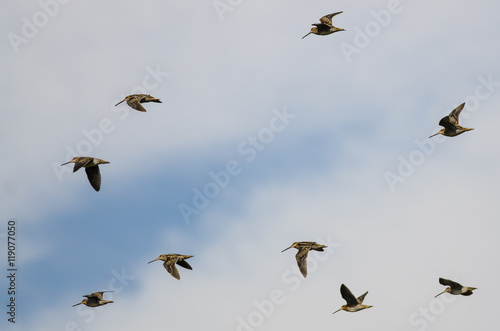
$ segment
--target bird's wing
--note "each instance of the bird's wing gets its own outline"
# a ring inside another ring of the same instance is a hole
[[[74,167],[73,172],[75,172],[86,165],[91,161],[91,158],[89,157],[82,157],[76,162],[75,163]]]
[[[172,276],[178,280],[180,280],[180,275],[177,268],[176,268],[175,264],[177,260],[178,259],[167,259],[163,264],[163,265],[169,274],[173,275]]]
[[[141,102],[149,102],[153,100],[155,100],[155,98],[150,95],[141,95],[141,97],[139,101],[139,102],[143,103]]]
[[[91,295],[89,295],[87,300],[87,305],[89,306],[93,306],[98,305],[100,300],[103,300],[95,296]]]
[[[366,292],[357,298],[357,302],[360,304],[362,304],[364,300],[364,299],[368,293],[368,291]]]
[[[354,306],[358,304],[358,302],[356,298],[348,288],[343,284],[342,283],[340,290],[341,294],[343,298],[347,303],[348,306]]]
[[[142,98],[141,99],[137,98],[133,98],[135,99],[128,100],[127,103],[130,107],[138,111],[145,112],[146,112],[146,109],[141,105],[140,101]]]
[[[94,293],[87,295],[85,295],[83,296],[87,298],[87,305],[91,306],[100,304],[99,303],[101,299],[102,301],[102,292],[94,292]]]
[[[449,119],[452,124],[457,125],[459,124],[459,116],[465,105],[465,102],[464,102],[452,111],[449,116]]]
[[[180,258],[177,262],[178,265],[184,268],[192,270],[192,268],[185,260],[181,259]]]
[[[103,293],[113,292],[115,291],[102,291],[98,292],[95,292],[90,295],[85,296],[89,298],[91,297],[95,297],[101,300],[103,299]]]
[[[309,247],[303,247],[301,248],[300,248],[296,255],[296,259],[298,264],[299,269],[304,277],[307,277],[307,256],[309,251]]]
[[[327,15],[326,15],[320,18],[320,22],[327,25],[332,25],[332,18],[337,15],[343,12],[341,11],[339,12],[334,13]]]
[[[327,246],[314,243],[314,245],[310,248],[317,251],[324,251],[324,248],[328,247]]]
[[[456,131],[456,127],[450,120],[450,116],[445,116],[440,120],[439,125],[444,127],[445,128],[445,132],[452,132]]]
[[[101,177],[99,168],[97,165],[95,166],[85,168],[86,173],[88,178],[91,185],[96,191],[100,191],[101,181]]]
[[[450,286],[453,289],[462,289],[463,286],[462,285],[458,283],[447,279],[441,278],[439,278],[439,283],[446,286]]]
[[[310,25],[316,26],[319,30],[324,29],[329,29],[330,27],[330,25],[323,23],[314,23]]]
[[[104,291],[102,292],[96,292],[92,293],[90,296],[86,296],[90,299],[91,298],[96,298],[100,300],[103,300],[103,295]]]

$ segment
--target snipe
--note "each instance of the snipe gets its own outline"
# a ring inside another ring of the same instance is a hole
[[[156,259],[147,263],[151,263],[155,261],[160,260],[164,261],[163,265],[169,274],[170,274],[176,279],[180,280],[180,275],[178,269],[176,268],[176,264],[187,269],[192,270],[192,267],[184,260],[193,257],[193,255],[168,254],[162,254]]]
[[[109,303],[113,303],[115,301],[109,300],[103,300],[103,293],[111,292],[115,292],[113,291],[103,291],[99,292],[95,292],[91,294],[87,295],[82,295],[87,299],[83,299],[80,303],[73,305],[73,307],[78,305],[83,304],[89,307],[96,307],[104,305]]]
[[[437,133],[428,137],[430,138],[439,134],[446,136],[451,137],[457,136],[463,133],[475,129],[471,128],[466,128],[459,125],[459,116],[465,105],[465,102],[464,102],[452,111],[449,115],[444,117],[440,120],[439,125],[445,127]]]
[[[91,185],[96,191],[100,191],[101,182],[101,178],[100,171],[98,165],[101,164],[108,164],[109,162],[104,160],[92,157],[74,157],[71,161],[61,164],[61,166],[71,163],[75,163],[73,171],[74,173],[82,167],[84,167],[88,178]]]
[[[297,248],[298,250],[296,257],[297,263],[300,271],[305,279],[307,276],[307,255],[310,250],[323,251],[323,248],[326,248],[327,246],[319,244],[315,242],[309,242],[306,241],[302,242],[294,242],[291,246],[287,248],[282,251],[283,252],[291,248]]]
[[[351,291],[343,284],[342,283],[340,290],[341,294],[343,298],[346,302],[347,304],[342,306],[341,308],[331,314],[334,314],[338,311],[343,310],[351,312],[356,312],[365,309],[373,307],[374,306],[367,305],[363,305],[363,302],[365,297],[368,293],[368,291],[363,294],[357,298],[353,295]]]
[[[341,11],[339,12],[334,13],[327,15],[326,15],[320,18],[320,23],[313,23],[314,27],[313,28],[312,27],[310,32],[303,37],[301,38],[303,39],[307,36],[312,33],[318,35],[327,35],[340,31],[345,31],[344,29],[333,26],[332,22],[332,18],[337,15],[343,12]]]
[[[468,296],[473,294],[473,290],[474,290],[478,289],[474,287],[469,287],[463,286],[460,284],[456,282],[447,279],[441,278],[439,278],[439,283],[445,286],[448,286],[444,291],[435,296],[436,297],[446,292],[455,295],[459,295]]]
[[[134,94],[132,95],[126,96],[124,100],[121,101],[114,106],[116,106],[120,104],[125,101],[126,101],[129,106],[137,111],[146,112],[146,109],[140,104],[143,103],[152,102],[161,103],[160,99],[152,97],[151,95],[143,94]]]

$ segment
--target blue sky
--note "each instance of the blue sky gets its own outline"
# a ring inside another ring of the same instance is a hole
[[[499,268],[494,261],[499,250],[498,234],[498,130],[500,90],[497,2],[408,1],[308,2],[266,1],[107,1],[42,1],[0,3],[3,57],[2,82],[4,117],[0,124],[0,151],[4,157],[0,174],[0,248],[7,255],[7,221],[17,220],[18,301],[16,324],[0,319],[1,330],[201,330],[293,330],[297,329],[394,330],[492,329]],[[102,190],[95,193],[82,170],[72,174],[72,166],[59,167],[80,152],[111,162],[101,166]],[[309,254],[309,277],[299,276],[293,250],[280,253],[294,241],[315,241],[330,246],[326,252]],[[428,136],[439,131],[438,121],[463,101],[467,101],[459,123],[476,129],[454,138]],[[330,314],[344,304],[338,289],[343,282],[357,295],[370,291],[364,302],[375,307],[358,313]],[[160,262],[146,263],[165,253],[190,254],[193,270],[180,269],[180,282],[166,273]],[[347,30],[328,36],[304,35],[322,15],[342,10],[333,23]],[[437,278],[442,276],[479,289],[471,297],[434,296],[443,290]],[[115,104],[128,94],[145,92],[163,100],[161,104],[145,104],[146,114]],[[97,309],[70,306],[81,301],[83,294],[111,289],[114,303]],[[8,303],[6,276],[2,278],[0,291],[3,308]],[[196,192],[203,192],[206,206],[195,207]],[[187,223],[180,206],[195,208]],[[5,256],[0,263],[4,274],[7,268]]]

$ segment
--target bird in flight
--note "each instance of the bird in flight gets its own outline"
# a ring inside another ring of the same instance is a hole
[[[473,290],[474,290],[478,289],[474,287],[466,287],[456,282],[447,279],[441,278],[439,278],[439,283],[445,286],[448,286],[444,291],[435,296],[436,297],[442,294],[447,292],[454,295],[460,295],[469,296],[473,294]]]
[[[356,312],[365,309],[373,307],[374,306],[367,305],[363,305],[363,301],[365,297],[368,293],[368,291],[363,294],[357,298],[353,295],[351,291],[343,284],[342,283],[340,290],[341,294],[343,298],[346,302],[347,304],[342,306],[341,308],[331,314],[334,314],[341,310],[343,310],[351,312]]]
[[[160,99],[152,97],[151,95],[143,94],[131,94],[133,95],[126,96],[124,100],[121,101],[114,106],[116,106],[120,104],[125,101],[126,101],[129,106],[137,111],[146,112],[146,110],[142,105],[141,103],[154,102],[158,103],[162,103]]]
[[[327,246],[319,244],[315,242],[309,242],[305,241],[303,242],[294,242],[291,246],[287,248],[282,251],[283,252],[291,248],[297,248],[298,250],[296,257],[297,262],[299,269],[305,279],[307,276],[307,255],[310,250],[323,251],[323,248],[326,248]]]
[[[318,35],[327,35],[340,31],[345,31],[344,29],[333,26],[332,22],[332,18],[337,15],[343,12],[344,11],[340,11],[340,12],[333,13],[328,15],[326,15],[320,18],[320,23],[313,23],[314,27],[312,27],[310,32],[303,37],[301,38],[303,39],[307,36],[312,33]]]
[[[178,269],[176,268],[176,264],[187,269],[192,270],[192,267],[184,260],[193,257],[193,255],[168,254],[162,254],[156,259],[147,263],[151,263],[155,261],[160,260],[164,261],[163,265],[167,272],[171,275],[178,280],[180,280],[180,275]]]
[[[445,127],[437,133],[428,137],[430,138],[439,134],[446,136],[451,137],[457,136],[467,131],[474,130],[473,128],[466,128],[459,125],[459,116],[465,105],[465,102],[464,102],[452,111],[449,115],[444,117],[440,120],[439,125]]]
[[[103,291],[99,292],[95,292],[89,295],[84,295],[82,296],[87,298],[83,300],[79,303],[73,305],[73,307],[78,305],[83,304],[89,307],[96,307],[104,305],[109,303],[113,303],[115,301],[109,300],[103,300],[103,293],[111,292],[115,292],[113,291]]]
[[[88,178],[91,185],[96,191],[100,191],[101,182],[101,178],[100,171],[98,165],[101,164],[107,164],[111,162],[100,159],[92,157],[74,157],[71,161],[61,164],[61,166],[71,163],[75,163],[73,171],[74,173],[82,167],[84,167]]]

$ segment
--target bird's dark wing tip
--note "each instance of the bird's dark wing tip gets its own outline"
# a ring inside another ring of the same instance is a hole
[[[187,269],[192,270],[192,268],[189,263],[184,260],[180,260],[176,262],[178,263],[177,264],[182,267]]]

